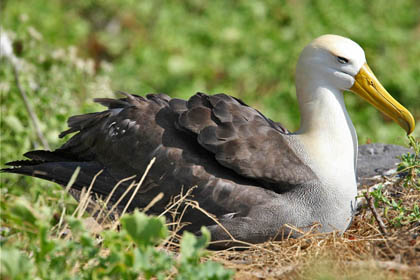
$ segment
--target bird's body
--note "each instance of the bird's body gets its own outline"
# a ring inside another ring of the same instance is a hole
[[[296,76],[297,94],[302,115],[300,130],[292,133],[239,100],[224,94],[210,95],[198,93],[187,100],[173,99],[163,94],[151,94],[144,97],[129,95],[122,99],[97,99],[100,103],[108,107],[106,111],[71,117],[69,121],[70,129],[61,135],[77,132],[68,142],[54,152],[36,151],[25,154],[32,160],[10,163],[16,167],[5,171],[34,176],[66,184],[78,165],[82,168],[74,187],[78,189],[89,185],[94,175],[103,170],[96,180],[91,191],[106,197],[118,181],[136,174],[137,182],[153,157],[157,159],[129,208],[144,207],[161,191],[165,197],[151,208],[151,213],[161,213],[172,197],[196,185],[191,197],[205,210],[215,215],[223,226],[218,225],[197,209],[191,209],[184,214],[183,220],[191,223],[189,229],[195,231],[205,224],[210,229],[213,241],[229,239],[226,228],[235,239],[254,243],[261,242],[279,235],[279,231],[287,224],[306,230],[318,222],[319,230],[324,232],[336,230],[342,232],[348,227],[355,209],[357,189],[356,180],[357,135],[344,105],[342,91],[348,89],[363,92],[355,86],[360,83],[360,76],[370,74],[366,67],[363,50],[355,43],[348,39],[333,35],[326,35],[317,39],[305,48],[298,63]],[[414,121],[394,99],[390,100],[380,92],[385,101],[377,104],[360,94],[379,109],[391,114],[409,133],[413,129]],[[116,189],[114,200],[120,197],[130,182]],[[382,103],[393,103],[390,109]],[[391,110],[395,105],[399,109],[397,113]],[[373,89],[378,90],[376,83]]]

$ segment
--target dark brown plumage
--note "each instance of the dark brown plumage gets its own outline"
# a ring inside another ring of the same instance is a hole
[[[97,178],[92,190],[96,194],[107,196],[118,181],[133,175],[137,175],[136,180],[140,178],[151,159],[156,156],[155,163],[129,209],[145,207],[159,192],[163,192],[165,196],[150,212],[160,214],[173,196],[178,195],[181,191],[197,185],[192,195],[203,208],[221,218],[228,214],[230,220],[247,216],[253,207],[264,204],[286,191],[313,178],[314,174],[300,159],[284,138],[289,133],[279,123],[275,123],[241,101],[224,94],[209,96],[199,92],[187,100],[173,99],[163,94],[150,94],[144,97],[127,94],[124,99],[95,99],[101,104],[108,107],[106,111],[70,117],[68,121],[69,129],[60,134],[60,138],[72,133],[78,132],[61,147],[53,152],[45,151],[32,151],[24,155],[32,160],[12,162],[8,164],[16,167],[3,171],[29,175],[53,181],[63,185],[67,184],[77,166],[81,166],[81,172],[73,187],[77,190],[89,185],[94,175],[102,169],[105,171]],[[190,229],[195,230],[213,222],[196,211],[190,209],[184,219],[192,223]],[[115,202],[122,194],[130,181],[122,187],[118,188],[113,198]]]

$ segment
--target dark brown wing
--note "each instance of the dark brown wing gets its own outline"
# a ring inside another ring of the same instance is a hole
[[[215,154],[217,161],[224,166],[246,177],[264,181],[270,183],[275,183],[274,189],[280,192],[282,187],[303,183],[315,177],[312,170],[304,164],[291,145],[288,139],[288,131],[279,124],[272,121],[256,110],[248,106],[239,100],[224,94],[210,96],[199,93],[191,97],[187,102],[174,99],[170,100],[170,106],[179,113],[178,126],[183,129],[197,135],[198,142],[205,148]]]
[[[196,185],[191,195],[202,208],[218,217],[224,226],[238,238],[248,242],[258,242],[273,237],[284,223],[288,222],[286,213],[293,207],[281,194],[293,188],[305,188],[314,177],[310,169],[303,164],[289,143],[287,131],[237,99],[224,95],[209,96],[197,93],[187,101],[171,98],[162,94],[154,94],[143,97],[126,94],[126,99],[97,99],[96,101],[108,107],[106,111],[71,117],[68,122],[70,128],[59,136],[63,137],[70,133],[77,133],[56,151],[33,151],[24,155],[32,160],[8,163],[13,167],[1,171],[28,175],[38,177],[66,185],[76,168],[81,167],[80,175],[72,187],[79,190],[90,185],[93,177],[100,171],[91,192],[107,197],[119,180],[135,175],[137,183],[153,157],[156,161],[128,209],[143,208],[161,191],[165,197],[154,205],[149,213],[161,213],[172,198]],[[196,208],[183,213],[183,220],[191,223],[187,230],[196,231],[203,225],[214,225],[209,228],[215,240],[226,238],[224,230]],[[121,197],[131,181],[121,184],[114,195],[111,202]],[[126,205],[130,194],[119,205]]]
[[[169,97],[162,94],[150,95],[146,98],[126,94],[126,98],[120,99],[97,99],[96,101],[108,107],[106,111],[70,117],[68,121],[69,129],[60,134],[60,138],[77,131],[63,146],[53,152],[45,151],[32,151],[24,155],[32,160],[12,162],[7,164],[15,167],[2,170],[7,172],[30,175],[66,185],[76,168],[80,167],[81,171],[73,187],[79,189],[89,186],[93,176],[102,170],[102,174],[96,179],[92,192],[105,196],[109,195],[116,184],[121,180],[136,175],[135,179],[122,184],[115,193],[115,199],[119,198],[124,192],[130,183],[134,181],[138,182],[151,159],[157,157],[156,165],[160,164],[160,168],[151,170],[152,176],[142,186],[141,194],[156,186],[155,179],[163,176],[168,167],[168,158],[165,153],[171,152],[171,160],[177,160],[181,153],[161,149],[161,142],[164,129],[156,124],[156,116],[164,107],[168,108]],[[135,206],[142,207],[161,191],[165,192],[167,190],[155,188],[155,190],[145,195],[143,199],[132,202]],[[179,189],[175,189],[172,194],[168,185],[168,197],[179,194]],[[165,117],[170,118],[175,116],[169,112]],[[170,175],[176,175],[173,171]]]
[[[214,159],[214,155],[199,144],[196,135],[176,127],[176,121],[179,117],[179,112],[185,110],[185,101],[172,101],[172,107],[168,106],[170,98],[163,94],[151,94],[144,97],[129,95],[122,99],[96,99],[96,101],[108,107],[106,111],[70,117],[68,121],[69,129],[61,134],[60,137],[76,132],[63,146],[53,152],[45,151],[32,151],[24,155],[33,160],[12,162],[8,164],[15,167],[3,171],[38,177],[66,185],[76,168],[81,166],[81,172],[73,187],[79,189],[89,186],[94,175],[103,170],[102,174],[96,179],[92,192],[106,196],[111,192],[117,182],[125,178],[136,175],[135,181],[139,181],[152,157],[157,159],[131,205],[141,208],[148,204],[158,193],[163,192],[166,197],[155,207],[162,210],[170,198],[179,194],[182,188],[186,189],[195,186],[200,186],[194,194],[202,206],[212,210],[213,214],[225,214],[238,209],[245,209],[272,197],[264,190],[242,186],[259,186],[258,182],[240,176],[230,169],[223,167]],[[114,200],[120,197],[132,181],[128,181],[116,190]],[[252,198],[251,202],[247,197]]]

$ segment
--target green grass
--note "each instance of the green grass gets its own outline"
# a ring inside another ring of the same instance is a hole
[[[384,0],[371,2],[361,1],[236,1],[232,2],[191,0],[181,3],[169,1],[84,1],[15,0],[1,2],[2,32],[7,31],[13,42],[15,54],[24,62],[21,71],[22,85],[26,90],[51,147],[56,148],[62,143],[57,137],[58,133],[66,128],[65,121],[69,116],[102,109],[91,101],[94,97],[113,96],[113,91],[120,90],[142,94],[149,92],[164,92],[173,96],[186,98],[198,91],[213,93],[224,92],[241,98],[273,119],[281,122],[292,130],[297,129],[299,122],[299,113],[295,96],[294,69],[299,52],[310,40],[324,33],[334,33],[350,37],[364,47],[369,63],[386,88],[420,120],[420,64],[419,1],[405,0],[394,3]],[[0,164],[19,158],[23,152],[41,147],[17,90],[12,70],[4,56],[0,69],[1,149]],[[404,132],[398,125],[385,118],[373,107],[351,93],[346,93],[346,103],[358,133],[360,144],[368,141],[405,144]],[[26,179],[6,178],[16,183]],[[420,136],[418,127],[413,135]]]
[[[211,261],[204,262],[200,260],[207,254],[205,249],[210,239],[210,235],[206,228],[202,228],[203,235],[199,238],[190,233],[185,232],[180,243],[179,256],[163,247],[155,247],[169,236],[164,218],[150,217],[137,211],[130,215],[126,215],[121,218],[121,230],[111,229],[103,230],[96,234],[88,230],[84,224],[84,219],[74,217],[63,208],[56,204],[48,205],[40,200],[35,205],[25,199],[7,195],[2,198],[2,205],[7,204],[8,208],[2,208],[2,228],[8,232],[2,232],[0,263],[1,268],[0,275],[2,279],[137,279],[140,275],[147,279],[168,279],[230,279],[233,274],[230,270],[224,269],[222,265]],[[54,215],[58,210],[61,216]]]
[[[92,101],[93,97],[113,96],[113,91],[122,90],[134,93],[165,92],[173,96],[186,98],[197,91],[213,93],[225,92],[243,99],[273,119],[283,123],[292,130],[298,128],[299,114],[295,97],[294,68],[299,52],[313,38],[325,33],[337,33],[352,38],[365,48],[368,61],[386,88],[419,119],[420,115],[420,64],[419,1],[405,0],[392,3],[385,0],[371,2],[359,1],[238,1],[233,2],[192,0],[181,3],[168,1],[84,1],[15,0],[1,2],[2,32],[7,32],[12,41],[15,53],[23,63],[20,73],[20,80],[40,121],[42,130],[52,148],[56,148],[63,142],[56,136],[66,128],[66,120],[69,116],[103,109]],[[0,146],[0,165],[12,160],[20,159],[22,154],[29,150],[42,148],[37,138],[16,86],[12,69],[6,58],[2,57],[0,71]],[[384,118],[376,109],[351,93],[346,93],[346,103],[358,133],[360,144],[368,141],[405,144],[404,132],[398,125]],[[52,184],[33,179],[1,174],[2,185],[9,192],[23,193],[32,191],[22,186],[35,184],[47,188],[55,188]],[[413,135],[419,137],[419,127]]]
[[[397,200],[387,195],[385,186],[381,184],[369,194],[374,198],[375,206],[383,209],[383,215],[390,225],[398,227],[420,221],[420,206],[418,202],[416,203],[408,204],[407,198],[403,197]],[[397,173],[405,173],[403,181],[403,187],[406,189],[420,190],[420,142],[416,141],[413,137],[409,137],[410,146],[414,149],[414,153],[408,153],[401,156],[401,161],[397,169]]]
[[[25,59],[33,50],[27,40],[29,27],[39,32],[42,38],[38,43],[41,49],[57,49],[74,45],[81,56],[95,59],[97,64],[105,61],[112,64],[112,69],[108,74],[111,89],[139,93],[155,91],[186,98],[197,91],[204,91],[212,93],[225,92],[241,98],[293,130],[299,125],[299,114],[295,98],[294,77],[295,64],[300,51],[310,40],[324,33],[334,33],[350,37],[365,48],[368,62],[386,88],[419,119],[420,115],[420,102],[417,95],[420,90],[420,36],[418,30],[420,22],[419,1],[405,0],[394,3],[384,0],[369,2],[360,0],[352,1],[236,1],[186,1],[182,4],[175,1],[57,1],[37,0],[19,1],[5,1],[3,27],[16,33],[16,38],[23,46],[20,55]],[[395,124],[385,119],[371,106],[352,94],[347,94],[347,105],[354,121],[362,143],[369,139],[383,142],[404,143],[402,130]],[[80,98],[81,103],[89,102],[90,97],[99,93],[80,92],[85,85],[84,81],[80,80],[63,87],[72,92],[72,98]],[[53,89],[47,88],[46,99],[56,96]],[[59,96],[67,101],[69,96]]]
[[[113,91],[121,90],[133,93],[164,92],[172,96],[186,98],[198,91],[213,93],[224,92],[240,98],[292,130],[297,129],[299,122],[299,114],[295,97],[294,70],[299,53],[306,44],[321,34],[334,33],[352,38],[364,48],[369,64],[388,91],[414,114],[416,120],[420,120],[420,12],[420,2],[415,0],[341,1],[223,1],[219,0],[159,1],[8,0],[0,2],[1,32],[6,32],[13,42],[14,52],[21,62],[20,80],[40,121],[42,130],[51,148],[56,148],[64,142],[58,139],[59,132],[66,129],[66,119],[71,115],[101,110],[100,106],[91,102],[94,97],[113,96]],[[6,261],[10,261],[11,268],[34,274],[42,270],[29,247],[41,244],[41,236],[29,237],[31,231],[25,229],[31,223],[10,219],[13,211],[28,209],[35,211],[35,231],[39,231],[41,223],[45,233],[55,222],[50,219],[40,222],[48,214],[55,214],[65,204],[67,211],[75,210],[77,204],[55,184],[21,176],[1,174],[2,226],[8,221],[7,231],[1,231],[1,243],[8,251]],[[20,158],[25,151],[42,148],[18,91],[10,62],[4,57],[0,57],[0,165]],[[400,127],[384,117],[374,108],[351,93],[345,93],[346,103],[358,133],[360,144],[367,141],[406,144],[404,133]],[[77,240],[65,244],[54,238],[55,246],[72,246],[76,249],[68,254],[86,254],[77,248]],[[399,210],[384,200],[377,200],[392,210]],[[418,215],[418,208],[401,211]],[[180,268],[180,264],[171,259],[171,266]],[[16,247],[8,244],[16,237]],[[413,136],[419,137],[420,131],[418,127]],[[49,258],[60,257],[50,252]],[[129,232],[123,238],[128,243]]]

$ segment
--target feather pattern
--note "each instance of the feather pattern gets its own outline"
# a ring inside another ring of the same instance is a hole
[[[241,230],[250,227],[244,222],[248,219],[257,220],[267,220],[260,217],[267,210],[255,211],[260,207],[266,207],[282,194],[290,190],[316,178],[309,167],[305,166],[287,140],[290,133],[279,124],[272,121],[239,100],[224,94],[210,96],[199,92],[188,100],[173,99],[163,94],[150,94],[144,97],[123,93],[126,97],[119,99],[100,98],[95,101],[109,108],[105,111],[70,117],[68,121],[69,129],[61,133],[60,137],[75,133],[65,144],[55,151],[33,151],[24,155],[33,161],[19,161],[10,163],[14,167],[3,171],[29,175],[53,181],[65,185],[77,167],[81,167],[81,172],[73,187],[78,190],[89,185],[94,175],[103,170],[94,185],[92,191],[103,196],[109,194],[116,183],[125,178],[136,175],[135,181],[139,179],[152,158],[156,158],[155,166],[151,170],[129,209],[145,207],[158,193],[163,192],[165,197],[151,209],[151,213],[160,213],[173,196],[178,195],[182,189],[198,186],[192,194],[203,208],[221,218],[225,225],[244,239],[253,242],[256,235],[253,229]],[[196,230],[202,225],[211,225],[214,223],[198,211],[192,210],[185,215],[184,219],[192,223],[189,230]],[[223,238],[227,236],[216,226],[212,229],[213,239]],[[131,182],[127,182],[116,191],[112,200],[117,200]],[[259,239],[275,234],[271,231]]]

